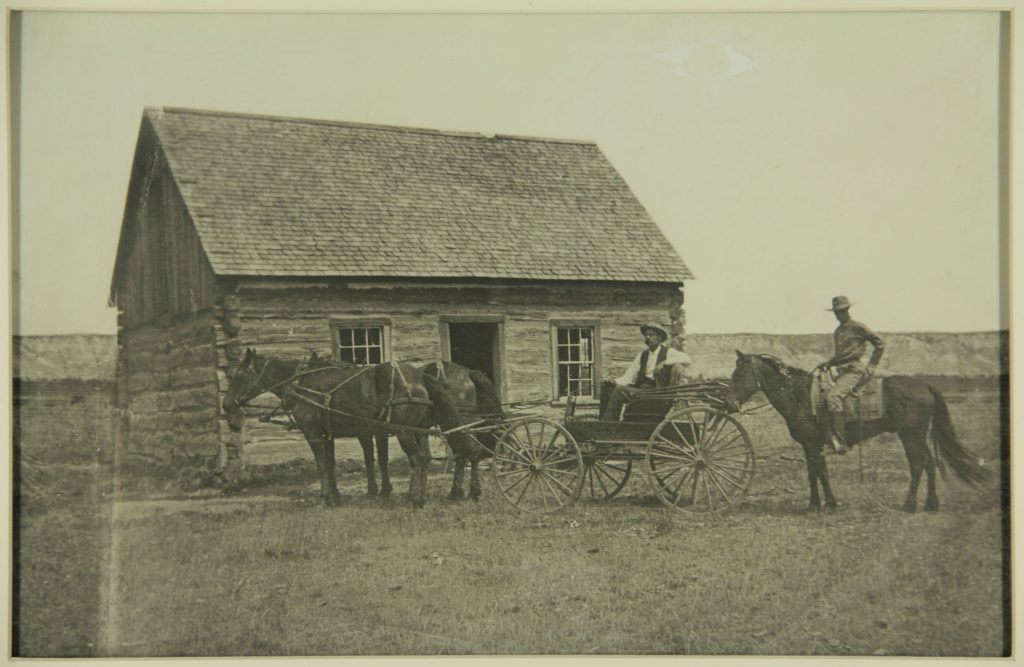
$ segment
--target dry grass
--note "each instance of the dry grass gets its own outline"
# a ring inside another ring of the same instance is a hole
[[[23,655],[267,655],[623,653],[872,655],[1001,655],[1003,648],[1002,514],[996,488],[974,489],[940,481],[941,512],[909,515],[898,511],[906,486],[906,465],[895,441],[883,437],[866,446],[864,482],[859,481],[857,453],[831,461],[835,490],[843,506],[835,514],[805,515],[806,478],[798,447],[788,442],[775,415],[746,418],[760,457],[748,502],[733,512],[697,517],[670,511],[651,499],[638,473],[621,497],[601,504],[581,503],[548,518],[522,515],[488,492],[481,503],[442,501],[447,481],[435,475],[426,509],[411,511],[400,496],[385,504],[361,498],[362,476],[353,472],[343,478],[348,504],[332,511],[318,507],[313,470],[296,464],[282,478],[253,478],[234,506],[195,500],[190,511],[156,512],[148,503],[117,503],[108,519],[102,497],[67,508],[25,514],[21,531],[23,553],[21,615],[21,647]],[[967,396],[953,403],[954,417],[969,448],[998,461],[998,421],[979,408],[980,400]],[[112,584],[103,595],[110,613],[99,617],[99,583]],[[73,600],[56,607],[44,603],[61,591]],[[73,574],[57,584],[45,576],[52,571]],[[101,574],[98,562],[106,552],[114,557]],[[76,549],[60,548],[69,534]],[[403,492],[408,479],[394,476]]]

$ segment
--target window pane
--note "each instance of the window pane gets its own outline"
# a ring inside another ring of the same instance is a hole
[[[558,358],[559,362],[565,362],[569,361],[569,352],[570,348],[561,346],[559,346],[558,351]]]
[[[381,341],[381,329],[376,327],[368,329],[369,344],[374,345],[380,345]]]
[[[340,357],[342,361],[350,363],[354,363],[353,352],[351,348],[342,348],[340,351]]]
[[[382,363],[381,352],[380,348],[370,348],[370,352],[369,357],[371,364],[378,364]]]
[[[567,367],[561,365],[559,368],[558,395],[560,397],[568,395],[568,374]]]
[[[349,348],[352,344],[352,329],[348,328],[343,328],[339,330],[340,332],[340,337],[341,345]]]
[[[355,363],[361,365],[365,365],[367,362],[367,356],[365,348],[354,348],[354,355]]]
[[[562,328],[558,328],[557,333],[557,341],[559,345],[564,345],[568,343],[568,333],[566,329]]]
[[[354,340],[355,345],[366,345],[366,330],[362,328],[354,330]]]
[[[569,329],[569,344],[578,344],[579,340],[579,329],[571,328],[573,329]]]

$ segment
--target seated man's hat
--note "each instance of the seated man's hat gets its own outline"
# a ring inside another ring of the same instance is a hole
[[[655,323],[648,323],[640,326],[640,330],[642,334],[646,334],[647,330],[653,330],[660,333],[661,337],[663,341],[668,339],[669,335],[667,331],[664,327],[659,324]]]

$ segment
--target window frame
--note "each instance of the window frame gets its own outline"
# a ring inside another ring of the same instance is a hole
[[[559,385],[560,365],[558,357],[558,330],[568,328],[591,329],[593,333],[592,366],[593,370],[592,387],[592,395],[577,396],[577,400],[586,403],[599,401],[600,392],[602,356],[601,321],[596,319],[552,319],[549,323],[550,336],[551,388],[552,404],[565,404],[567,396],[559,396]]]
[[[381,363],[386,363],[392,359],[391,336],[392,324],[390,318],[371,318],[331,317],[329,321],[332,345],[332,360],[343,361],[341,357],[341,342],[340,329],[347,328],[356,329],[381,328]]]

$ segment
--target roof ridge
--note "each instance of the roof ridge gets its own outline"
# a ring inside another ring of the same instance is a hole
[[[168,106],[146,106],[143,111],[156,114],[173,113],[235,118],[245,118],[259,120],[314,125],[321,125],[367,129],[405,133],[434,135],[460,138],[489,139],[582,145],[596,145],[596,141],[590,140],[495,133],[489,133],[438,129],[359,122],[250,113]]]

